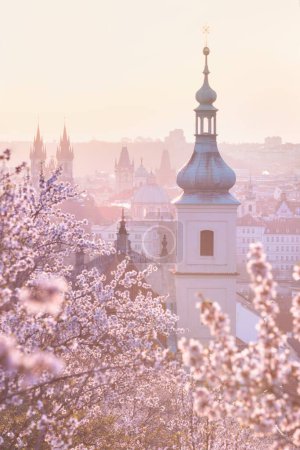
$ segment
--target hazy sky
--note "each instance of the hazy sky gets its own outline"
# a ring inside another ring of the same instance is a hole
[[[193,109],[196,105],[194,94],[202,82],[203,59],[202,54],[203,41],[202,28],[206,22],[212,27],[209,42],[211,50],[210,62],[211,84],[218,94],[216,105],[220,110],[218,118],[219,141],[258,141],[269,135],[281,135],[285,141],[300,141],[300,0],[25,0],[0,0],[0,139],[32,139],[38,116],[43,135],[47,140],[59,138],[65,117],[72,140],[89,140],[93,138],[117,140],[125,136],[164,137],[170,129],[184,128],[188,140],[192,140],[194,122]]]

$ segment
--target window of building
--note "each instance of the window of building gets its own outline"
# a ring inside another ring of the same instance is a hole
[[[214,232],[210,230],[202,230],[200,233],[200,255],[203,256],[213,256],[214,252]]]

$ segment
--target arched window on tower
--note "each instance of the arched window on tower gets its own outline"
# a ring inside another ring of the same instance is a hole
[[[213,256],[214,254],[214,232],[210,230],[202,230],[200,233],[200,256]]]
[[[205,134],[209,133],[209,119],[206,117],[204,117],[203,122],[203,133]]]

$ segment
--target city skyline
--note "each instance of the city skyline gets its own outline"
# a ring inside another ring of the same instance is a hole
[[[299,66],[300,8],[296,0],[284,2],[266,0],[263,5],[257,0],[241,4],[236,0],[210,2],[206,0],[188,2],[188,7],[178,0],[148,3],[131,0],[125,3],[114,1],[107,4],[90,0],[84,10],[82,1],[60,3],[56,1],[42,5],[35,0],[22,3],[15,0],[5,5],[0,32],[0,53],[4,69],[0,77],[0,140],[31,140],[39,120],[45,141],[58,139],[64,118],[74,142],[96,139],[117,141],[126,136],[133,139],[138,136],[163,138],[170,129],[183,128],[188,141],[192,141],[193,125],[189,118],[195,105],[194,92],[202,76],[201,54],[203,41],[202,26],[208,22],[212,31],[209,37],[211,52],[211,80],[219,93],[218,104],[220,115],[219,141],[261,141],[267,135],[281,135],[285,141],[300,142],[297,105],[300,99],[298,82],[300,74]],[[290,114],[285,114],[287,102]],[[229,9],[236,14],[228,14]]]

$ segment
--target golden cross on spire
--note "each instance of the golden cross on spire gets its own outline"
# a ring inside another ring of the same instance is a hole
[[[205,46],[209,45],[208,44],[208,36],[210,32],[210,27],[206,24],[205,26],[204,24],[202,31],[205,38]]]

